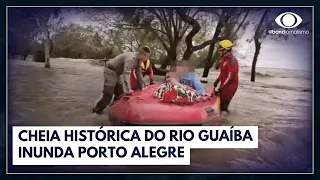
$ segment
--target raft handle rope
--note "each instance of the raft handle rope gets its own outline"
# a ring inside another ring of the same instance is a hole
[[[133,100],[135,98],[132,96],[123,96],[123,99],[127,100],[127,102],[129,102]],[[145,99],[140,96],[137,96],[136,99],[140,100],[144,100]]]
[[[142,97],[138,96],[137,99],[140,100],[144,100]]]

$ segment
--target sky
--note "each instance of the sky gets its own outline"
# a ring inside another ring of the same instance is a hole
[[[261,51],[257,63],[257,67],[266,67],[273,68],[290,69],[307,70],[311,70],[312,54],[312,34],[311,29],[309,34],[301,34],[296,37],[290,35],[288,40],[267,40],[263,42]],[[254,26],[252,26],[247,28],[247,29],[241,40],[237,42],[239,48],[235,47],[238,51],[243,53],[250,52],[251,56],[244,60],[242,60],[245,65],[251,66],[253,51],[254,53],[254,42],[250,43],[246,42],[246,39],[252,38],[254,31]],[[64,12],[64,23],[67,24],[71,22],[83,25],[98,25],[93,22],[88,20],[84,14],[78,13],[76,14],[68,12]],[[305,16],[310,16],[310,14],[303,14],[304,16],[300,15],[303,21]],[[295,30],[299,30],[299,26],[293,29]]]

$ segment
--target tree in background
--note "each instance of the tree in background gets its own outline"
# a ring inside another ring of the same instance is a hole
[[[264,41],[267,35],[268,35],[266,31],[269,30],[262,26],[267,23],[265,22],[267,15],[269,11],[269,10],[267,7],[264,11],[262,16],[255,31],[254,35],[253,40],[255,44],[255,51],[252,63],[251,72],[251,81],[253,82],[255,81],[256,65],[258,58],[259,52],[260,54],[261,46],[262,42]]]
[[[229,39],[234,42],[239,38],[241,38],[241,37],[249,24],[247,20],[248,15],[250,11],[249,8],[224,8],[221,12],[216,14],[218,17],[218,22],[211,40],[212,41],[210,45],[208,55],[207,55],[203,73],[202,77],[207,77],[210,69],[216,61],[216,69],[218,69],[219,65],[219,60],[220,58],[218,54],[216,53],[215,48],[215,44],[219,41],[223,39]]]
[[[204,67],[203,77],[207,77],[210,69],[214,64],[216,69],[219,69],[219,58],[215,46],[217,42],[223,39],[228,39],[234,42],[234,51],[238,51],[242,53],[242,60],[248,57],[249,52],[246,52],[237,45],[249,25],[254,26],[254,34],[252,38],[247,40],[248,43],[254,42],[255,46],[255,51],[253,55],[251,80],[255,81],[255,69],[262,44],[266,39],[280,40],[289,38],[287,36],[279,34],[270,36],[267,32],[268,29],[278,29],[279,27],[274,23],[274,19],[281,13],[279,9],[272,9],[268,10],[259,8],[77,8],[77,11],[87,16],[92,22],[90,26],[86,26],[78,24],[70,24],[62,26],[61,8],[16,8],[8,12],[13,12],[14,16],[9,16],[9,32],[8,36],[9,44],[9,55],[17,53],[26,55],[31,53],[30,47],[34,47],[38,46],[43,52],[44,46],[50,51],[47,51],[45,67],[50,67],[49,56],[75,58],[108,59],[126,51],[136,51],[144,45],[150,46],[152,50],[150,59],[154,68],[155,74],[162,75],[166,73],[166,69],[169,64],[179,59],[189,60],[198,67]],[[21,29],[21,23],[28,22],[26,27]],[[156,68],[154,64],[160,64],[160,68]],[[251,20],[252,16],[257,18]]]
[[[55,35],[53,40],[55,48],[53,52],[53,56],[57,57],[80,58],[98,59],[111,58],[116,55],[110,43],[99,34],[99,30],[95,27],[91,26],[83,26],[76,24],[71,23],[63,27],[59,33]]]
[[[251,68],[251,76],[250,80],[255,83],[256,67],[258,59],[262,46],[263,42],[267,40],[279,41],[280,40],[288,40],[289,36],[288,34],[269,34],[268,31],[271,30],[283,30],[283,28],[282,28],[274,22],[277,16],[284,12],[283,10],[282,10],[266,8],[259,11],[257,12],[259,13],[261,17],[258,24],[256,25],[255,32],[253,38],[247,40],[247,42],[251,43],[253,41],[255,45],[255,49]],[[310,29],[310,27],[308,27],[311,23],[310,24],[310,19],[299,25],[299,28],[305,28]],[[297,9],[294,9],[290,8],[291,11],[299,12],[301,10]],[[262,16],[261,14],[262,11]],[[292,35],[295,36],[297,35]]]
[[[29,18],[36,22],[37,26],[36,25],[37,35],[37,40],[39,41],[43,44],[45,55],[44,53],[45,61],[45,68],[50,68],[50,55],[52,54],[53,48],[53,36],[58,33],[62,25],[63,19],[60,15],[61,9],[59,8],[30,8],[29,11]]]
[[[46,68],[50,68],[50,54],[53,49],[53,43],[52,38],[59,30],[62,24],[63,19],[60,15],[60,8],[44,8],[10,8],[9,12],[11,11],[12,17],[9,21],[9,29],[10,37],[17,37],[10,40],[14,41],[9,43],[12,45],[16,43],[23,44],[23,48],[15,47],[15,49],[21,49],[17,51],[20,51],[24,48],[23,52],[19,52],[23,55],[23,61],[30,52],[31,50],[30,45],[34,45],[37,41],[41,43],[43,47],[42,51],[46,52],[44,61]],[[24,27],[21,28],[22,23]],[[24,43],[20,42],[24,41]]]
[[[160,67],[163,69],[167,67],[171,62],[176,60],[180,53],[179,51],[183,51],[182,55],[182,59],[188,60],[192,57],[195,57],[194,53],[205,48],[210,45],[207,58],[207,59],[211,60],[207,62],[204,74],[208,73],[213,63],[211,62],[215,43],[221,39],[230,38],[229,36],[236,34],[244,27],[246,23],[244,23],[249,12],[248,10],[229,8],[225,9],[220,13],[221,9],[193,8],[122,8],[120,9],[114,9],[106,11],[100,10],[102,9],[89,11],[90,19],[106,27],[132,31],[139,30],[143,30],[145,36],[150,33],[150,37],[154,37],[151,42],[158,41],[162,46],[166,53],[165,59],[163,59]],[[225,31],[226,27],[225,26],[229,18],[233,16],[238,17],[246,11],[246,15],[241,22],[238,18],[234,23],[240,26],[232,26],[232,34],[226,35],[222,37],[220,34]],[[219,21],[216,26],[217,27],[212,26],[208,29],[203,27],[216,21],[218,15]],[[213,37],[209,40],[205,38],[214,28],[216,29]],[[133,44],[127,43],[131,46]]]
[[[222,36],[222,37],[226,37],[233,42],[234,46],[235,47],[239,46],[238,45],[237,40],[241,39],[245,32],[250,22],[248,19],[248,14],[254,10],[250,8],[241,8],[243,9],[238,9],[238,13],[237,11],[235,11],[235,15],[232,15],[225,24],[224,31],[221,32]],[[220,68],[220,57],[217,52],[216,49],[213,53],[212,59],[209,61],[207,58],[208,62],[215,64],[214,68],[217,70]],[[234,47],[234,52],[237,53],[235,49]]]
[[[9,57],[11,57],[16,54],[19,54],[23,56],[21,56],[21,60],[25,60],[27,57],[32,51],[33,41],[34,43],[35,39],[37,33],[35,29],[36,25],[37,25],[35,21],[28,17],[28,12],[23,8],[8,8],[8,51]],[[21,27],[23,24],[23,28]]]

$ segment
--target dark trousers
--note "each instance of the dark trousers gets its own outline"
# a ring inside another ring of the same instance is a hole
[[[124,94],[123,90],[122,77],[118,76],[117,75],[115,71],[108,69],[110,68],[105,67],[104,72],[104,78],[103,95],[101,99],[98,102],[93,110],[94,113],[102,113],[102,111],[107,107],[105,106],[109,105],[112,99],[113,95],[115,95],[114,100],[115,101],[119,100],[123,95]]]
[[[228,112],[228,108],[231,101],[237,90],[237,86],[228,86],[224,88],[222,88],[224,89],[220,91],[220,96],[221,100],[220,107],[221,111],[225,111]]]

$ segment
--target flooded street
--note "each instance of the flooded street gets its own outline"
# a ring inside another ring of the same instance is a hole
[[[191,156],[192,167],[204,169],[211,172],[226,172],[231,169],[235,171],[244,172],[261,169],[261,171],[280,172],[291,170],[306,172],[311,166],[311,149],[312,122],[311,111],[312,87],[311,72],[302,72],[294,70],[268,69],[259,68],[255,83],[250,82],[250,69],[242,67],[240,77],[240,86],[230,106],[231,115],[221,115],[221,125],[250,125],[259,126],[259,149],[229,149],[193,150]],[[108,125],[107,115],[97,116],[91,113],[91,109],[102,91],[103,80],[102,67],[93,66],[86,60],[75,60],[59,58],[51,61],[52,69],[45,69],[43,64],[30,61],[9,60],[9,107],[10,125],[56,125],[60,126],[77,125]],[[218,76],[218,71],[211,71],[208,79],[212,81]],[[203,70],[197,70],[200,74]]]

